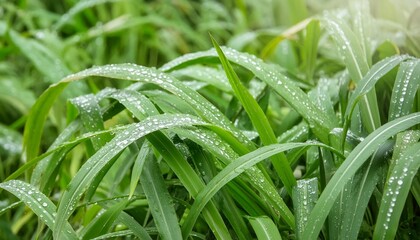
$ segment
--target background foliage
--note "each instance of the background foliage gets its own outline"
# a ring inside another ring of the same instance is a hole
[[[0,239],[306,239],[420,239],[420,177],[419,115],[420,101],[420,2],[413,0],[374,0],[346,1],[312,0],[210,1],[164,0],[158,1],[112,0],[14,1],[0,0]]]

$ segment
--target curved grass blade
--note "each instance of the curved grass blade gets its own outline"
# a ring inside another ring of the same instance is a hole
[[[185,220],[183,227],[182,225],[183,236],[187,237],[192,228],[194,223],[198,217],[201,211],[214,195],[224,186],[233,179],[254,165],[275,154],[299,147],[320,146],[327,148],[335,152],[339,155],[342,155],[326,145],[319,143],[288,143],[284,144],[275,144],[262,147],[254,151],[240,157],[227,166],[212,179],[202,191],[198,194],[196,199],[190,210],[189,214]],[[282,216],[289,225],[294,226],[294,218],[291,212],[285,211],[286,215]]]
[[[275,239],[281,240],[282,239],[277,227],[273,221],[272,220],[272,219],[266,216],[262,216],[258,217],[247,217],[250,222],[257,236],[257,239],[264,239],[268,240]]]
[[[30,184],[23,182],[19,180],[11,180],[6,182],[0,183],[0,188],[4,189],[8,191],[13,194],[22,201],[38,216],[40,220],[44,223],[52,230],[54,226],[56,214],[56,207],[52,201],[42,193]],[[62,239],[78,239],[76,234],[70,225],[66,220],[63,224],[62,235]]]
[[[268,145],[277,143],[275,135],[266,116],[256,101],[248,91],[241,83],[239,78],[236,74],[223,52],[215,40],[211,37],[214,46],[218,54],[231,86],[236,96],[242,104],[251,120],[253,125],[259,133],[259,136],[264,145]],[[291,194],[293,186],[297,185],[291,168],[288,161],[283,153],[272,156],[272,163],[276,171],[286,188],[289,194]]]
[[[371,154],[376,151],[379,146],[389,138],[397,133],[420,123],[420,113],[416,113],[409,115],[390,122],[380,127],[371,134],[352,151],[336,172],[327,185],[310,215],[308,219],[308,223],[303,234],[303,239],[316,239],[321,228],[339,194],[347,183],[356,172],[366,161]]]
[[[392,170],[387,182],[382,199],[373,236],[373,239],[394,239],[399,225],[399,220],[402,212],[413,180],[420,166],[420,143],[416,143],[411,146],[402,154],[401,158],[397,159],[397,162]]]
[[[63,233],[64,228],[67,220],[75,209],[77,201],[80,199],[83,192],[87,190],[90,184],[101,170],[122,151],[132,143],[148,134],[158,130],[172,127],[181,126],[201,124],[206,124],[202,121],[192,116],[188,115],[175,114],[173,115],[160,115],[151,117],[139,123],[129,125],[127,129],[118,134],[108,143],[91,157],[82,167],[70,183],[68,187],[62,196],[58,209],[56,222],[54,226],[54,237],[59,239]]]
[[[313,178],[309,179],[297,180],[297,185],[293,189],[293,204],[295,211],[296,231],[295,231],[297,239],[302,239],[301,237],[302,233],[305,228],[309,215],[318,198],[318,183],[317,178]]]
[[[393,120],[401,116],[404,116],[412,112],[413,104],[415,100],[415,96],[419,88],[420,84],[420,60],[416,59],[401,64],[399,71],[398,71],[391,98],[390,106],[389,111],[389,120]]]
[[[214,86],[223,91],[228,92],[232,92],[232,89],[224,73],[223,72],[213,68],[203,66],[195,65],[197,66],[192,66],[174,71],[171,74],[178,78],[178,76],[193,78],[198,80],[209,84]]]
[[[265,63],[260,59],[248,54],[239,52],[229,48],[223,47],[222,49],[225,55],[228,60],[247,69],[260,79],[265,82],[271,87],[295,110],[308,122],[315,135],[323,142],[328,143],[328,134],[337,124],[322,112],[319,108],[315,106],[305,93],[275,67]],[[212,50],[184,55],[162,66],[160,69],[167,72],[197,63],[207,62],[211,59],[217,58],[218,56],[216,51],[213,48]]]
[[[145,142],[138,153],[133,167],[131,176],[130,185],[129,197],[130,199],[133,195],[140,179],[141,173],[143,170],[144,165],[146,157],[150,154],[150,149],[149,145]]]
[[[148,157],[146,157],[143,170],[140,176],[141,183],[149,204],[153,218],[159,232],[160,237],[163,239],[181,239],[182,237],[181,231],[171,197],[166,187],[162,174],[156,161],[153,157],[152,152],[150,152]]]
[[[80,235],[81,235],[81,239],[85,240],[86,239],[92,239],[96,237],[106,233],[111,227],[115,222],[115,221],[119,215],[124,209],[127,206],[128,202],[127,200],[123,200],[108,209],[93,220],[83,229]]]

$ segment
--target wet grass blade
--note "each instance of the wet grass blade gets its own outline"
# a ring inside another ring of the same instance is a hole
[[[52,230],[53,230],[54,225],[56,217],[56,207],[52,201],[42,193],[30,184],[23,182],[19,180],[11,180],[6,182],[0,183],[0,188],[4,189],[8,191],[13,194],[22,201],[38,216],[40,220],[44,223]],[[76,234],[70,225],[66,220],[62,230],[62,235],[61,235],[63,239],[78,239]]]
[[[296,235],[297,239],[302,239],[301,237],[302,233],[305,228],[309,215],[318,198],[318,183],[317,178],[313,178],[307,179],[298,180],[296,185],[293,189],[293,204],[295,211],[296,231]]]
[[[420,166],[420,144],[416,143],[411,146],[404,152],[400,158],[396,160],[397,162],[389,175],[381,203],[373,236],[373,239],[394,239],[399,225],[399,220],[402,212],[413,180]]]
[[[163,239],[181,239],[182,237],[181,230],[178,223],[178,219],[173,205],[172,200],[165,183],[158,165],[156,161],[153,157],[153,155],[149,155],[145,160],[143,171],[140,176],[141,184],[147,198],[149,206],[155,223],[159,232],[160,237]]]
[[[248,219],[256,234],[258,240],[259,239],[267,239],[265,240],[276,239],[280,240],[282,239],[278,229],[274,222],[273,223],[272,219],[266,216],[263,216],[259,217],[248,217]]]
[[[258,104],[245,87],[241,83],[239,77],[238,77],[221,49],[214,39],[212,37],[213,44],[219,56],[221,62],[234,92],[236,96],[242,104],[251,120],[253,125],[258,132],[260,138],[264,145],[276,144],[277,142],[274,132],[271,127],[266,116]],[[276,171],[286,188],[289,194],[291,194],[293,186],[297,185],[291,168],[284,154],[281,153],[272,157],[272,163]]]
[[[124,209],[127,206],[128,202],[127,200],[123,200],[111,207],[106,210],[93,220],[89,223],[89,225],[84,228],[80,235],[81,235],[81,239],[85,240],[92,239],[103,234],[107,232],[115,222],[115,221],[119,215]]]
[[[401,64],[400,68],[397,75],[393,89],[389,110],[389,120],[393,120],[401,116],[404,116],[412,112],[413,104],[415,100],[415,96],[418,91],[420,84],[420,60],[416,59]]]
[[[349,72],[350,76],[357,85],[369,71],[369,66],[364,52],[355,35],[347,25],[343,21],[329,14],[323,18],[322,21],[335,41],[339,52],[343,56],[345,64]],[[368,132],[371,132],[381,125],[377,100],[376,98],[376,94],[373,90],[364,96],[360,105],[362,114],[363,123]]]

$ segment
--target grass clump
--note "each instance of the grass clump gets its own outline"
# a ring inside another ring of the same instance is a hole
[[[416,18],[420,5],[414,1],[404,1],[398,9],[392,1],[359,1],[349,4],[327,1],[321,6],[312,1],[283,1],[257,4],[252,1],[175,1],[171,3],[123,0],[91,0],[76,2],[32,1],[2,2],[0,26],[1,45],[0,80],[0,189],[0,208],[1,238],[8,239],[215,239],[419,239],[420,167],[419,125],[420,39]]]

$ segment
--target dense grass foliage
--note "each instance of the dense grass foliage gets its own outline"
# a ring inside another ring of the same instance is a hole
[[[159,1],[120,0],[0,1],[0,239],[345,239],[420,239],[420,110],[420,3],[414,0],[306,1],[300,0],[266,1],[189,1],[185,0]]]

